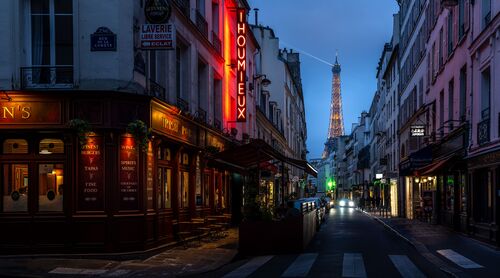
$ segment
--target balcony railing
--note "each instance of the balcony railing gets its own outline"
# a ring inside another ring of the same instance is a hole
[[[20,69],[21,77],[21,85],[22,89],[43,89],[47,88],[58,89],[66,89],[74,87],[73,66],[41,66],[37,67],[23,67]]]
[[[208,24],[203,15],[201,14],[199,10],[196,10],[196,25],[199,31],[208,39]]]
[[[187,18],[190,18],[190,1],[188,0],[175,0],[173,1],[176,5]]]
[[[478,123],[477,134],[477,138],[479,146],[480,145],[487,143],[490,141],[490,119],[486,119]]]
[[[199,106],[197,113],[196,111],[195,117],[199,122],[206,123],[207,116],[207,112],[205,110],[200,107]]]
[[[166,91],[165,88],[154,81],[150,79],[149,82],[149,91],[148,89],[149,95],[150,95],[158,98],[164,100],[166,95],[165,94]]]
[[[481,118],[482,120],[487,119],[491,118],[490,117],[490,109],[489,107],[484,109],[481,112]]]
[[[218,119],[214,119],[214,127],[219,130],[222,130],[222,125],[220,120]]]
[[[185,100],[179,97],[177,99],[177,105],[180,110],[184,112],[189,112],[189,103]]]
[[[219,35],[212,31],[212,43],[214,47],[220,55],[221,53],[222,55],[221,48],[221,41],[219,37]]]

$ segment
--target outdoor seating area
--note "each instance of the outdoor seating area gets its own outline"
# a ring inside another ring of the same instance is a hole
[[[211,216],[193,218],[189,221],[180,221],[174,224],[174,229],[177,241],[181,243],[186,247],[188,247],[188,242],[194,240],[198,240],[198,242],[205,241],[213,241],[221,239],[227,236],[227,230],[230,228],[231,214],[224,214],[222,215],[209,215]]]

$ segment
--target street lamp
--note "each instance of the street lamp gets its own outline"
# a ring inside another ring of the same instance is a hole
[[[259,79],[263,77],[263,79],[261,81],[261,85],[264,87],[270,86],[271,82],[267,77],[265,74],[260,74],[253,77],[254,81],[255,80]]]
[[[447,8],[453,8],[453,7],[458,5],[458,0],[441,0],[441,5]]]

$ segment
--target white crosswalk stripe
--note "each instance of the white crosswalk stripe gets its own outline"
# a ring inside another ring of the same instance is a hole
[[[344,253],[343,264],[342,277],[366,277],[366,272],[363,260],[362,254],[358,253]]]
[[[441,250],[437,250],[436,252],[447,258],[449,260],[453,262],[459,266],[466,269],[483,268],[483,266],[478,264],[471,260],[463,256],[451,249],[445,249]]]
[[[282,277],[306,277],[309,272],[318,255],[317,253],[306,253],[298,256],[295,260],[285,271],[282,275]]]
[[[426,277],[413,263],[406,255],[389,255],[389,257],[403,278],[422,278]]]
[[[260,267],[269,261],[273,256],[259,256],[261,257],[256,257],[251,260],[245,264],[241,266],[235,270],[225,275],[224,278],[242,278],[247,277],[257,270]]]

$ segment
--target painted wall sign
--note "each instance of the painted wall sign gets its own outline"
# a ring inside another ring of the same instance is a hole
[[[421,137],[425,136],[425,126],[423,125],[414,125],[410,126],[410,136],[413,137]]]
[[[103,138],[100,136],[88,136],[86,143],[80,147],[79,168],[78,206],[78,211],[104,211],[104,163],[102,150],[103,146]]]
[[[137,145],[133,137],[122,136],[120,140],[120,153],[119,178],[120,200],[120,210],[138,210],[138,152]]]
[[[246,20],[246,13],[245,9],[237,9],[237,36],[236,40],[237,50],[237,110],[237,122],[246,122],[246,35],[247,31]]]
[[[165,109],[161,109],[161,107],[153,106],[151,114],[151,125],[154,130],[161,133],[168,135],[177,139],[181,141],[196,145],[197,141],[196,134],[196,127],[191,123],[180,118],[175,115],[170,113]]]
[[[0,125],[3,124],[61,124],[61,102],[48,102],[42,101],[38,102],[32,101],[2,101],[0,104]]]
[[[168,1],[166,0],[147,0],[144,8],[145,16],[148,22],[154,24],[160,24],[164,23],[168,21],[171,15],[171,7]]]
[[[172,24],[143,24],[141,27],[140,41],[142,50],[168,50],[175,49],[175,26]]]
[[[117,40],[116,35],[109,28],[105,27],[99,27],[96,31],[96,32],[90,35],[91,41],[91,51],[116,51]]]

